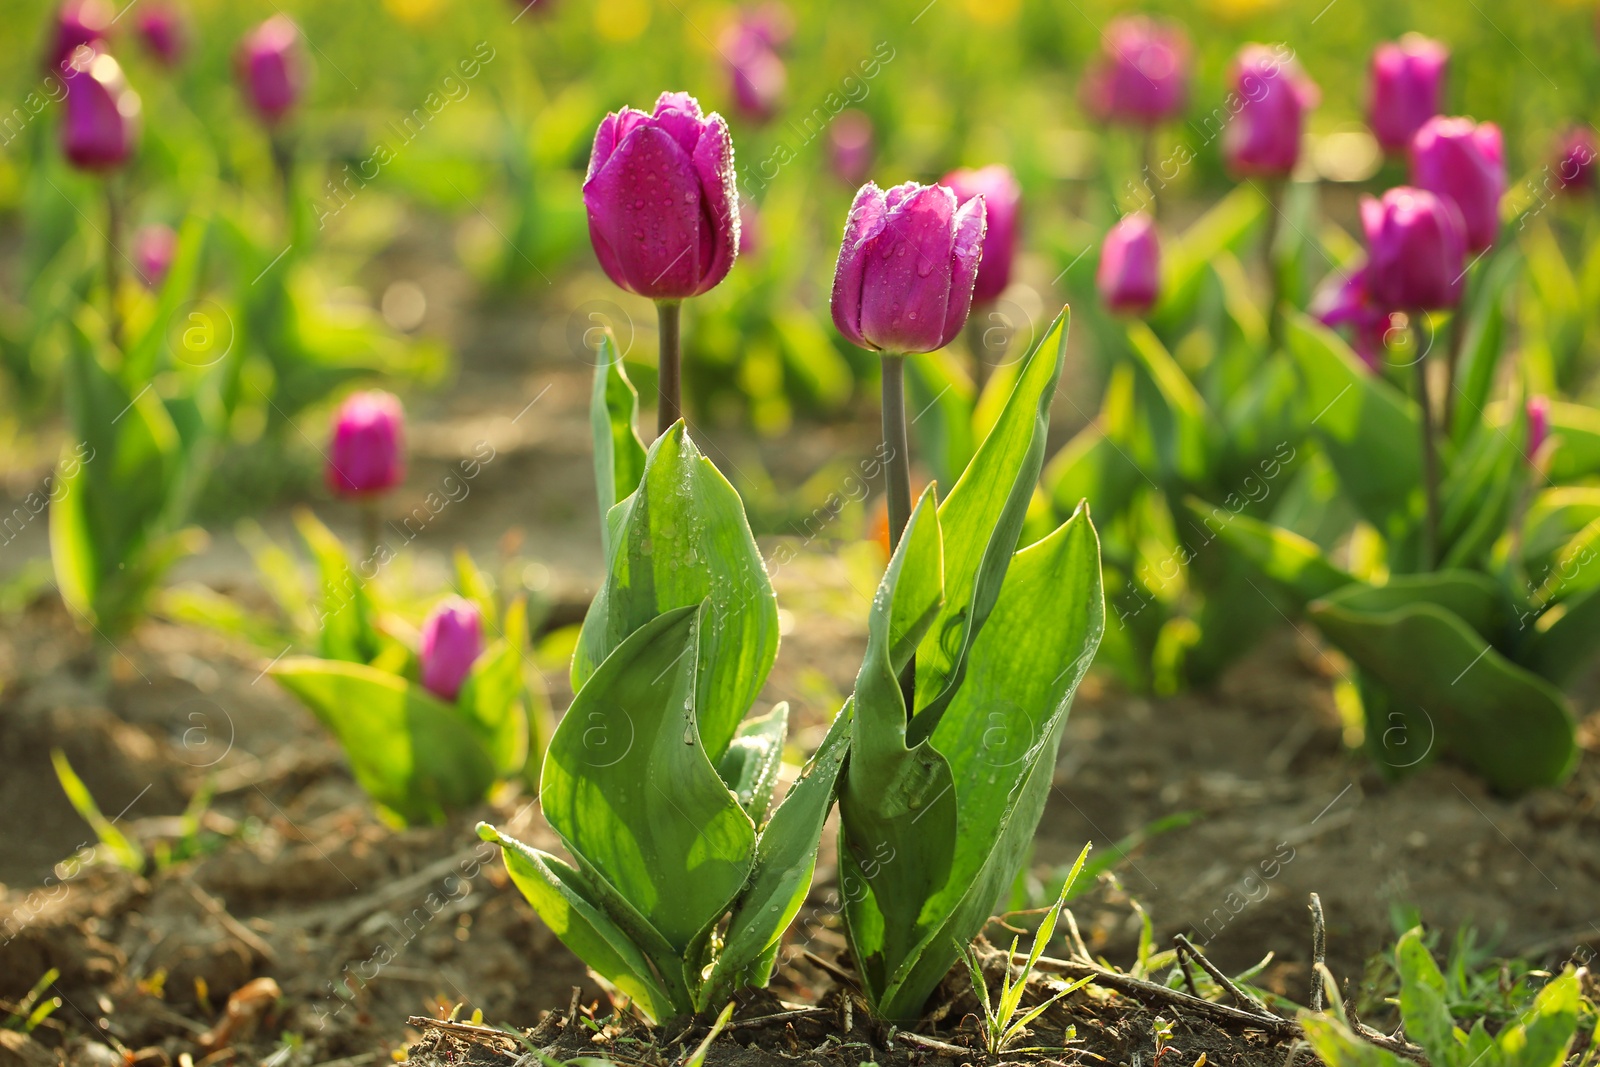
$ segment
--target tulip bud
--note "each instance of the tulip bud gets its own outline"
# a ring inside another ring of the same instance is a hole
[[[962,169],[947,174],[940,182],[955,193],[959,206],[980,195],[984,202],[987,227],[972,299],[974,303],[985,303],[998,299],[1009,283],[1018,234],[1021,189],[1011,171],[1003,165],[996,164],[978,170]]]
[[[1493,246],[1500,226],[1499,204],[1507,185],[1501,131],[1494,123],[1475,124],[1470,118],[1434,117],[1418,130],[1411,144],[1411,176],[1413,185],[1454,201],[1465,224],[1468,251],[1478,252]]]
[[[66,76],[65,114],[60,129],[62,151],[71,164],[86,171],[103,172],[117,168],[129,158],[138,140],[141,109],[140,98],[128,85],[120,67],[111,55],[79,51]]]
[[[169,269],[177,248],[177,234],[171,227],[161,224],[151,224],[141,228],[136,234],[134,240],[134,259],[144,284],[147,288],[156,289],[160,287]]]
[[[1567,132],[1562,143],[1560,160],[1557,166],[1557,180],[1560,189],[1577,192],[1592,189],[1596,183],[1595,165],[1600,151],[1594,131],[1587,127],[1577,127]]]
[[[422,625],[419,654],[421,685],[445,701],[455,700],[474,663],[484,650],[480,610],[476,604],[458,597],[449,597],[432,610]]]
[[[358,498],[385,491],[401,483],[405,475],[403,412],[400,401],[390,393],[375,390],[353,394],[344,401],[336,416],[328,453],[326,484],[333,493],[341,497]]]
[[[307,64],[300,41],[301,35],[298,25],[286,15],[278,14],[257,26],[244,37],[236,55],[236,75],[248,101],[268,126],[279,124],[301,99],[307,78]]]
[[[959,206],[951,189],[908,182],[884,192],[871,182],[859,189],[847,220],[832,290],[831,305],[835,325],[849,341],[864,348],[894,354],[929,352],[946,346],[960,331],[968,318],[986,230],[986,213],[982,195]]]
[[[1160,248],[1154,219],[1141,212],[1133,212],[1125,216],[1109,230],[1104,240],[1096,276],[1097,289],[1104,304],[1114,313],[1140,315],[1149,312],[1160,296]]]
[[[1320,322],[1331,328],[1350,326],[1352,331],[1351,346],[1371,371],[1377,371],[1380,367],[1391,316],[1390,311],[1379,306],[1373,298],[1368,282],[1368,267],[1364,264],[1344,275],[1335,274],[1313,299],[1311,310]]]
[[[52,41],[45,57],[47,68],[53,72],[69,74],[74,56],[80,47],[87,46],[97,52],[104,50],[104,36],[109,32],[115,13],[108,0],[66,0],[57,13]]]
[[[719,50],[726,60],[730,87],[735,112],[746,120],[756,124],[768,122],[777,112],[787,84],[786,68],[782,60],[761,33],[743,26],[733,26],[721,39]]]
[[[1234,62],[1233,73],[1237,111],[1223,132],[1223,153],[1233,173],[1242,176],[1284,177],[1290,174],[1298,161],[1305,115],[1320,99],[1319,90],[1282,46],[1278,52],[1260,44],[1245,45]]]
[[[698,102],[687,93],[662,93],[652,115],[629,108],[607,115],[598,128],[583,192],[592,242],[599,262],[611,280],[625,290],[658,300],[677,300],[705,293],[725,278],[737,255],[739,230],[733,150],[726,123],[716,112],[703,117]]]
[[[875,152],[872,120],[863,112],[855,109],[847,109],[836,116],[828,128],[828,157],[833,174],[845,186],[859,186],[865,181],[873,163]]]
[[[1525,411],[1528,424],[1526,454],[1536,464],[1539,460],[1539,452],[1549,438],[1550,420],[1550,399],[1543,395],[1535,395],[1526,400]]]
[[[1454,202],[1422,189],[1401,187],[1388,190],[1380,201],[1367,196],[1361,203],[1362,220],[1369,249],[1366,284],[1374,302],[1382,309],[1411,311],[1453,308],[1459,303],[1463,285],[1466,245],[1465,226]]]
[[[1422,124],[1439,113],[1443,101],[1445,76],[1450,54],[1448,48],[1439,42],[1415,33],[1408,33],[1397,42],[1386,42],[1376,48],[1372,57],[1370,73],[1369,124],[1379,144],[1391,153],[1405,148]]]
[[[1099,120],[1132,125],[1153,126],[1182,112],[1186,102],[1190,52],[1188,39],[1180,28],[1140,16],[1123,16],[1112,20],[1102,34],[1102,50],[1089,69],[1080,87],[1087,110]]]
[[[137,29],[147,49],[164,65],[170,68],[177,65],[186,49],[187,41],[186,27],[180,14],[174,9],[155,0],[143,0],[143,6],[138,17]]]

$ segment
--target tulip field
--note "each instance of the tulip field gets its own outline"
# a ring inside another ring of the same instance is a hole
[[[1594,1067],[1600,1054],[1600,134],[1600,11],[1592,4],[1114,0],[346,0],[0,0],[0,755],[0,1067],[428,1067],[1066,1064],[1146,1067]]]

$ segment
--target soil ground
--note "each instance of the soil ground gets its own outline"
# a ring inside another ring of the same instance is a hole
[[[514,790],[442,827],[395,831],[374,817],[329,737],[262,673],[271,657],[213,632],[152,618],[116,644],[108,687],[96,673],[97,653],[47,589],[0,625],[0,1020],[53,967],[61,1006],[27,1041],[5,1036],[0,1064],[252,1064],[356,1066],[410,1054],[415,1063],[512,1062],[518,1049],[406,1021],[447,1015],[529,1027],[564,1057],[596,1045],[579,1009],[606,1002],[578,963],[530,911],[470,827],[482,817],[547,848],[555,844],[529,797]],[[1072,713],[1032,866],[1045,884],[1091,839],[1100,853],[1178,813],[1193,817],[1118,854],[1113,875],[1072,904],[1090,949],[1122,967],[1131,963],[1140,925],[1130,897],[1152,916],[1159,945],[1185,932],[1231,973],[1276,954],[1257,984],[1299,1002],[1309,981],[1308,893],[1319,892],[1328,915],[1330,967],[1354,983],[1411,908],[1442,932],[1471,924],[1503,953],[1546,964],[1600,942],[1600,720],[1586,719],[1579,771],[1563,789],[1506,800],[1447,765],[1389,784],[1346,747],[1330,688],[1337,668],[1306,633],[1286,628],[1209,692],[1159,700],[1130,695],[1097,674],[1085,684]],[[410,581],[442,589],[452,546],[526,562],[549,601],[581,605],[600,573],[586,425],[589,368],[565,351],[565,327],[518,307],[481,310],[450,302],[462,287],[405,265],[437,298],[430,325],[469,355],[449,391],[414,402],[412,475],[392,507],[404,515],[482,440],[496,449],[470,493],[432,521],[407,556]],[[797,554],[773,576],[783,611],[783,647],[763,700],[790,700],[802,750],[813,743],[850,688],[864,645],[866,606],[881,560],[853,517],[811,539],[762,537],[768,556],[783,542]],[[708,1063],[739,1063],[753,1042],[769,1060],[942,1062],[953,1055],[891,1038],[856,1015],[864,1046],[851,1046],[835,981],[800,955],[839,956],[833,862],[823,857],[807,920],[798,924],[775,995],[829,1010],[777,1027],[733,1027]],[[871,418],[761,440],[721,426],[702,434],[709,454],[735,477],[762,469],[782,494],[840,456],[869,455]],[[65,801],[49,759],[53,748],[65,753],[108,817],[153,855],[185,837],[178,816],[208,778],[217,792],[202,822],[200,854],[135,874],[83,859],[95,836]],[[1077,1023],[1081,1050],[1112,1062],[1153,1067],[1150,1011],[1080,995],[1042,1029]],[[1184,1018],[1173,1043],[1183,1056],[1243,1067],[1285,1058],[1267,1039]],[[244,554],[223,523],[178,576],[252,598]],[[679,1046],[663,1033],[611,1031],[604,1050],[622,1062],[666,1062]],[[0,559],[0,574],[14,577],[47,553],[42,528],[25,530]],[[356,516],[323,501],[318,512],[353,539]],[[20,497],[45,470],[10,470],[6,491]],[[965,1010],[959,1003],[937,1032],[962,1045]],[[558,661],[546,677],[557,710],[570,699]],[[791,1010],[771,998],[740,1009],[742,1018]],[[264,516],[269,531],[287,530],[286,505]],[[585,292],[560,293],[557,306],[579,306]],[[624,1037],[656,1052],[630,1056]]]

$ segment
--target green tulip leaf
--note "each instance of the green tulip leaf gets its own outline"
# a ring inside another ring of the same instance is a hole
[[[1010,887],[1025,859],[1052,783],[1057,752],[1073,694],[1088,669],[1105,627],[1098,540],[1085,508],[1045,539],[1015,554],[991,617],[973,646],[966,678],[930,741],[954,792],[953,846],[948,863],[926,864],[931,844],[882,832],[882,823],[862,819],[850,799],[869,792],[870,768],[855,782],[863,737],[859,731],[841,801],[842,843],[840,854],[842,884],[867,887],[847,909],[852,941],[866,984],[882,1016],[893,1019],[916,1018],[936,985],[958,959],[957,947],[976,935]],[[953,833],[943,813],[946,796],[937,793],[901,817],[925,838]],[[858,716],[866,704],[858,687]]]
[[[1553,557],[1596,519],[1600,519],[1600,488],[1585,486],[1560,486],[1543,491],[1534,498],[1525,516],[1522,534],[1522,556],[1525,567],[1536,580],[1541,580],[1554,561]]]
[[[1222,251],[1238,250],[1270,208],[1265,197],[1252,185],[1242,184],[1213,205],[1176,240],[1168,242],[1163,255],[1161,298],[1151,317],[1160,329],[1166,330],[1190,320],[1211,264]]]
[[[641,625],[605,659],[582,686],[551,740],[541,778],[540,799],[546,819],[584,870],[596,874],[610,890],[605,903],[616,921],[615,900],[626,901],[680,960],[722,915],[752,869],[755,827],[718,775],[703,734],[696,694],[697,652],[703,635],[713,633],[715,600],[670,610]],[[641,934],[623,922],[638,944]]]
[[[617,504],[635,491],[644,472],[646,451],[637,433],[638,394],[628,379],[611,333],[607,329],[600,334],[590,411],[593,438],[595,473],[603,530],[607,513]]]
[[[1319,1059],[1329,1067],[1406,1067],[1412,1061],[1402,1059],[1395,1054],[1362,1039],[1336,1018],[1302,1011],[1298,1020],[1306,1039]],[[1498,1067],[1486,1062],[1479,1067]]]
[[[1065,308],[1028,355],[1002,415],[938,510],[944,541],[944,602],[916,655],[916,710],[907,739],[913,747],[931,735],[961,682],[969,652],[994,605],[1023,527],[1043,463],[1050,407],[1065,358],[1070,313]]]
[[[798,913],[810,889],[818,847],[833,800],[839,772],[849,750],[853,720],[853,703],[846,701],[801,778],[790,789],[758,839],[753,871],[732,912],[721,951],[700,999],[703,1008],[719,1002],[743,985],[764,986],[769,978],[781,936]]]
[[[1336,334],[1302,315],[1290,311],[1285,319],[1287,346],[1300,371],[1305,388],[1304,403],[1312,429],[1340,477],[1342,485],[1363,516],[1391,541],[1398,541],[1421,513],[1421,484],[1420,431],[1416,406],[1382,379],[1373,375]]]
[[[1478,571],[1442,570],[1423,574],[1393,575],[1383,586],[1354,581],[1325,597],[1324,603],[1329,606],[1367,614],[1383,613],[1419,603],[1432,604],[1456,616],[1484,639],[1493,643],[1500,639],[1506,618],[1506,602],[1501,586]]]
[[[1522,485],[1527,462],[1520,445],[1526,438],[1526,420],[1520,410],[1509,426],[1497,426],[1482,421],[1457,454],[1440,488],[1441,510],[1441,544],[1444,549],[1441,567],[1468,567],[1481,565],[1505,527]]]
[[[693,444],[680,421],[653,443],[639,488],[606,516],[610,532],[607,578],[586,615],[572,665],[572,688],[580,691],[601,663],[634,632],[664,612],[710,600],[705,626],[699,636],[699,678],[694,702],[702,742],[712,762],[721,757],[762,687],[776,657],[779,638],[776,599],[737,492]]]
[[[1330,563],[1316,544],[1292,532],[1259,520],[1205,502],[1191,496],[1186,502],[1189,509],[1208,532],[1220,538],[1249,561],[1296,604],[1301,607],[1355,581],[1353,577]]]
[[[1204,475],[1210,450],[1207,438],[1210,415],[1201,396],[1157,336],[1141,321],[1128,326],[1128,348],[1138,373],[1135,379],[1135,417],[1117,443],[1147,464],[1163,481],[1194,480]]]
[[[1548,476],[1553,483],[1567,483],[1600,474],[1600,410],[1583,404],[1553,401],[1550,406],[1550,436],[1554,444],[1547,471]]]
[[[1090,423],[1061,449],[1044,470],[1043,481],[1057,516],[1070,515],[1082,501],[1087,501],[1102,526],[1112,524],[1128,507],[1135,492],[1146,483],[1145,476],[1122,448],[1107,437],[1097,424]]]
[[[677,1001],[664,986],[649,960],[593,900],[596,895],[585,875],[555,857],[516,840],[481,822],[477,833],[484,840],[500,844],[510,878],[551,931],[591,969],[631,998],[651,1018],[658,1021],[678,1012]]]
[[[719,761],[717,768],[719,775],[755,825],[759,827],[764,824],[777,780],[787,731],[788,702],[779,702],[767,715],[746,720],[741,724],[737,735]]]
[[[1594,653],[1600,648],[1600,586],[1596,586],[1547,609],[1534,620],[1517,649],[1516,661],[1561,689],[1569,685],[1593,662]]]
[[[1506,349],[1505,338],[1506,298],[1511,282],[1519,276],[1520,258],[1512,245],[1494,254],[1474,286],[1474,301],[1467,311],[1466,328],[1454,382],[1456,391],[1450,434],[1452,441],[1463,442],[1481,425],[1502,356]]]
[[[506,638],[496,640],[480,655],[463,683],[456,702],[469,723],[478,729],[482,741],[495,764],[496,772],[501,777],[513,777],[523,768],[529,753],[529,737],[523,673],[523,649],[526,643],[525,628],[522,635],[513,634],[509,625]],[[513,610],[521,607],[520,600]]]
[[[336,736],[345,752],[356,781],[376,801],[410,824],[440,822],[448,811],[466,808],[482,800],[496,779],[494,762],[475,730],[456,708],[445,705],[419,686],[400,677],[363,664],[290,656],[270,668],[275,679],[299,700]]]
[[[1396,949],[1396,960],[1401,979],[1400,1007],[1407,1037],[1421,1045],[1441,1065],[1454,1065],[1461,1049],[1454,1036],[1456,1028],[1448,1005],[1446,981],[1428,949],[1420,927],[1415,927],[1399,938]]]
[[[314,609],[315,621],[320,633],[318,652],[322,658],[358,663],[371,663],[381,651],[382,642],[375,626],[376,611],[366,585],[339,538],[307,508],[298,508],[294,514],[294,522],[317,567],[320,586],[320,597]],[[375,566],[376,560],[367,562],[366,566]]]
[[[1383,611],[1365,611],[1336,602],[1337,595],[1310,605],[1310,614],[1330,641],[1384,686],[1401,716],[1413,717],[1418,709],[1430,735],[1419,742],[1425,753],[1435,747],[1481,774],[1495,788],[1508,794],[1560,783],[1569,773],[1576,757],[1573,715],[1559,691],[1547,681],[1508,661],[1455,613],[1421,599]],[[1368,734],[1377,729],[1369,715]]]

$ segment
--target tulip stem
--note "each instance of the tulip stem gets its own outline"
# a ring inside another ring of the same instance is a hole
[[[1423,561],[1425,569],[1431,570],[1436,566],[1439,534],[1439,508],[1437,460],[1430,407],[1426,358],[1419,355],[1415,361],[1417,397],[1419,406],[1426,514],[1423,532]],[[1413,318],[1418,353],[1425,351],[1420,313]]]
[[[1452,316],[1450,340],[1446,355],[1445,374],[1445,391],[1442,403],[1442,427],[1445,434],[1453,433],[1454,394],[1456,389],[1456,376],[1466,331],[1466,318],[1464,306],[1457,308]]]
[[[272,160],[279,180],[284,212],[285,235],[292,241],[295,236],[294,157],[294,148],[287,135],[274,129],[269,136]]]
[[[990,374],[991,368],[986,350],[984,322],[986,307],[973,306],[964,328],[966,342],[974,362],[975,401],[977,396],[981,396]]]
[[[108,179],[105,184],[107,215],[105,262],[105,276],[109,311],[108,326],[111,343],[121,352],[123,346],[123,325],[119,301],[122,277],[119,261],[123,255],[121,248],[122,214],[120,199],[113,180]]]
[[[1151,217],[1159,218],[1159,210],[1156,189],[1152,181],[1153,169],[1155,162],[1155,125],[1152,123],[1142,126],[1140,147],[1141,183],[1143,188],[1145,204]]]
[[[372,561],[377,559],[381,532],[381,517],[379,499],[376,495],[371,495],[361,501],[360,508],[364,543],[367,551],[367,561]]]
[[[1268,280],[1269,294],[1269,306],[1268,321],[1270,346],[1273,351],[1278,348],[1282,337],[1282,323],[1283,279],[1276,253],[1280,230],[1287,179],[1280,178],[1270,181],[1267,197],[1268,201],[1268,213],[1263,258]]]
[[[681,302],[676,300],[657,300],[656,305],[658,314],[659,340],[658,399],[658,435],[663,434],[682,417],[680,390],[681,364],[680,329]]]
[[[909,454],[904,399],[904,355],[886,354],[882,356],[882,421],[883,439],[886,452],[887,501],[889,538],[891,554],[898,546],[911,514],[911,495],[909,471]]]

